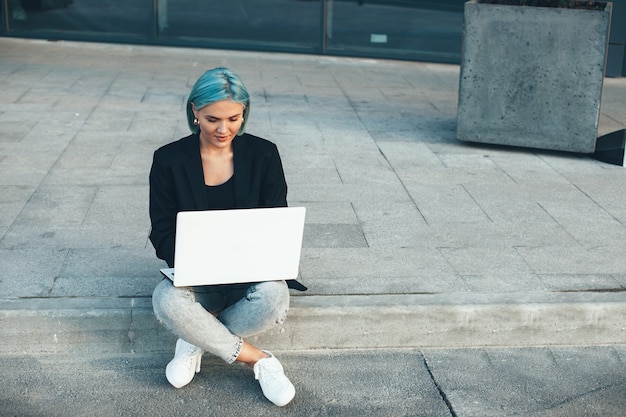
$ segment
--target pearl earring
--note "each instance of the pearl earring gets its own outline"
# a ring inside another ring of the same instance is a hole
[[[193,123],[194,125],[199,126],[199,120],[196,118],[194,118]]]

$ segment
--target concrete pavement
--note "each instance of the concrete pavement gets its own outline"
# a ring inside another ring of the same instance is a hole
[[[331,350],[281,353],[280,358],[297,390],[295,399],[286,407],[277,408],[265,399],[249,368],[237,364],[230,366],[205,354],[201,371],[189,385],[179,390],[173,389],[165,379],[163,367],[172,356],[164,354],[69,355],[0,355],[0,367],[11,379],[0,384],[0,416],[88,416],[92,417],[127,416],[304,416],[467,417],[471,416],[588,417],[622,417],[626,408],[626,380],[624,376],[626,349],[622,347],[422,350]]]
[[[254,96],[248,131],[278,143],[289,184],[289,203],[308,207],[301,267],[302,280],[311,290],[293,294],[290,315],[283,327],[254,341],[266,348],[284,352],[326,349],[421,349],[483,347],[576,346],[611,345],[619,366],[626,343],[626,227],[626,170],[581,155],[468,144],[454,139],[459,66],[407,62],[263,53],[41,41],[0,38],[0,269],[0,353],[8,364],[19,357],[27,367],[49,354],[110,355],[114,357],[161,358],[171,354],[174,340],[153,320],[149,298],[162,266],[148,242],[147,177],[154,149],[187,134],[183,110],[186,94],[197,77],[207,69],[223,64],[240,73]],[[605,79],[599,134],[626,128],[626,79]],[[470,409],[457,415],[503,415]],[[402,410],[396,415],[415,415]]]

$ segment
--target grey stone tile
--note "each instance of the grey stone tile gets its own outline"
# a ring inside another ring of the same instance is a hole
[[[306,207],[306,224],[321,224],[325,225],[336,224],[357,224],[359,223],[353,207],[349,202],[320,202],[314,201],[308,202],[291,201],[290,206],[302,206]]]
[[[487,214],[462,184],[433,185],[405,184],[412,198],[416,203],[423,216],[429,224],[478,222],[488,223],[492,221]]]
[[[354,203],[357,215],[369,247],[417,247],[425,245],[424,236],[428,227],[420,212],[412,201],[396,202],[390,203],[386,201],[378,201],[374,202],[362,202]]]
[[[27,203],[30,197],[34,191],[34,187],[22,186],[16,185],[18,186],[0,186],[0,226],[7,227],[12,224]]]
[[[545,284],[534,274],[525,270],[518,271],[510,269],[492,269],[494,270],[485,269],[478,275],[462,275],[461,278],[467,287],[469,291],[476,293],[518,293],[539,292],[547,290]]]
[[[533,273],[522,257],[513,247],[486,246],[481,247],[439,247],[439,250],[446,259],[458,274],[463,275],[489,274],[493,277],[502,279],[522,275],[527,275]]]
[[[332,281],[336,279],[356,279],[364,286],[372,285],[376,287],[380,287],[380,281],[390,277],[394,279],[407,280],[407,283],[424,281],[429,283],[442,277],[458,276],[443,256],[436,250],[427,247],[425,248],[303,248],[300,267],[301,276],[307,282],[311,279]],[[411,292],[411,286],[407,284],[407,291]]]
[[[367,241],[359,224],[343,224],[333,223],[331,224],[307,224],[305,227],[303,241],[303,248],[354,248],[367,247]]]
[[[71,249],[50,291],[50,296],[65,297],[146,297],[151,295],[153,290],[162,278],[158,268],[166,267],[165,263],[157,259],[152,248],[131,250],[124,248],[97,248],[93,249]]]
[[[610,274],[559,274],[552,275],[542,274],[537,277],[543,282],[546,289],[553,291],[583,291],[596,290],[601,291],[624,290],[620,283]]]
[[[623,250],[617,247],[609,246],[604,247],[558,246],[543,246],[539,247],[517,247],[516,249],[534,272],[540,275],[569,274],[580,274],[584,275],[605,274],[614,274],[618,271],[623,270],[626,266],[626,260],[623,256]]]
[[[0,268],[3,272],[0,278],[0,292],[3,298],[34,297],[48,297],[53,284],[57,278],[67,255],[67,250],[56,247],[41,247],[34,245],[19,249],[7,248],[3,245],[0,249]]]
[[[47,227],[70,226],[78,226],[82,224],[97,192],[97,188],[93,186],[41,186],[33,194],[15,222],[16,227],[22,226],[37,225],[44,230]]]

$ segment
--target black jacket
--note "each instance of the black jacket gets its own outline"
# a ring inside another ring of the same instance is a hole
[[[150,239],[156,251],[157,257],[166,261],[169,267],[174,267],[174,250],[176,214],[181,211],[205,210],[209,208],[200,153],[200,140],[196,133],[161,147],[155,152],[149,178],[150,184],[149,209],[152,227],[150,234]],[[285,181],[282,163],[276,146],[267,140],[248,134],[236,137],[233,141],[235,193],[236,208],[287,207],[287,186]],[[289,281],[289,287],[300,289],[297,283]]]

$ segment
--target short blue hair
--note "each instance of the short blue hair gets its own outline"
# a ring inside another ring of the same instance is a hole
[[[243,117],[244,119],[237,135],[243,134],[248,120],[248,115],[250,111],[250,97],[248,91],[240,77],[228,68],[219,67],[207,71],[196,81],[188,97],[186,110],[187,114],[188,126],[192,132],[198,134],[201,130],[194,123],[195,116],[192,107],[192,103],[196,110],[199,110],[206,106],[219,101],[230,100],[236,103],[240,103],[244,105]]]

